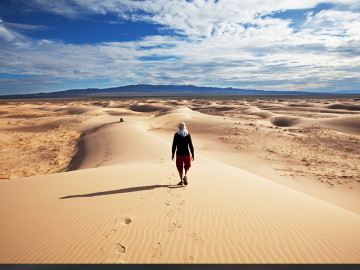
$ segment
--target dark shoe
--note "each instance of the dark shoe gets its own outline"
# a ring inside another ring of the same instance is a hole
[[[184,183],[180,181],[177,185],[179,185],[183,186],[184,184]]]
[[[187,176],[184,176],[183,179],[185,185],[188,185],[187,178]]]

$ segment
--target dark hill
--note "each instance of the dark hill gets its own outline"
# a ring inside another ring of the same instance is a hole
[[[237,96],[248,95],[255,96],[259,95],[263,96],[276,95],[307,95],[305,96],[314,95],[323,95],[326,93],[320,93],[297,91],[276,91],[254,90],[249,89],[227,88],[205,87],[201,87],[190,85],[148,85],[140,84],[138,85],[131,85],[104,89],[94,88],[70,90],[47,93],[30,94],[8,95],[0,96],[0,99],[57,99],[66,98],[64,99],[73,98],[111,98],[134,97],[187,97],[196,96],[200,97],[223,96]]]

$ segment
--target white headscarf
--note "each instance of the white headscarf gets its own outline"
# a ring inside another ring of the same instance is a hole
[[[177,133],[182,136],[184,137],[188,135],[188,131],[187,131],[185,123],[183,123],[183,122],[179,124],[179,129]]]
[[[186,128],[182,129],[179,129],[177,133],[182,136],[184,137],[188,135],[188,132]]]

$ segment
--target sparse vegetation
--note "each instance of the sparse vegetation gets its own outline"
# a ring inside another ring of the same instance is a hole
[[[313,177],[332,186],[336,184],[341,185],[349,183],[353,181],[360,181],[359,161],[360,157],[360,150],[356,147],[360,140],[357,136],[348,135],[329,129],[310,129],[312,130],[302,129],[297,130],[302,134],[292,133],[289,134],[284,132],[279,134],[278,132],[260,128],[240,127],[237,126],[224,129],[229,134],[218,138],[225,142],[237,145],[235,148],[240,150],[249,147],[256,147],[263,150],[269,154],[265,157],[270,160],[279,161],[282,165],[276,170],[290,171],[303,176]]]
[[[0,142],[0,159],[2,160],[0,164],[0,179],[8,179],[27,176],[40,175],[60,172],[67,168],[76,151],[76,146],[78,141],[81,137],[82,133],[60,126],[54,129],[44,132],[11,132],[1,131]]]

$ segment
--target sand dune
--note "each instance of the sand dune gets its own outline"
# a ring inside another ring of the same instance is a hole
[[[43,150],[59,153],[79,139],[69,135],[83,134],[77,153],[70,163],[73,152],[63,154],[63,166],[70,166],[67,172],[46,174],[27,177],[0,181],[0,240],[2,249],[0,263],[360,263],[360,217],[358,189],[359,125],[358,115],[333,114],[332,118],[323,117],[322,110],[327,101],[311,101],[304,105],[301,100],[166,100],[138,100],[86,102],[75,102],[67,104],[6,104],[0,110],[7,112],[0,115],[0,139],[9,144],[7,149],[0,148],[3,158],[14,156],[15,152],[24,150],[19,143],[19,137],[28,151],[41,151],[30,147],[27,136]],[[171,158],[171,143],[178,124],[183,121],[187,124],[195,147],[195,160],[189,174],[189,187],[175,186],[179,180],[175,165]],[[41,111],[54,114],[36,118],[7,118],[10,114],[25,115]],[[4,131],[7,127],[18,128],[30,123],[37,123],[30,133]],[[36,132],[36,126],[51,124],[57,121],[63,121],[60,126],[48,131]],[[49,163],[46,152],[25,166]],[[304,108],[308,107],[318,110],[315,119]],[[23,157],[35,157],[34,152],[22,153]],[[17,168],[13,160],[4,169]],[[122,123],[118,122],[120,117],[126,120]],[[276,113],[269,108],[278,108]]]

